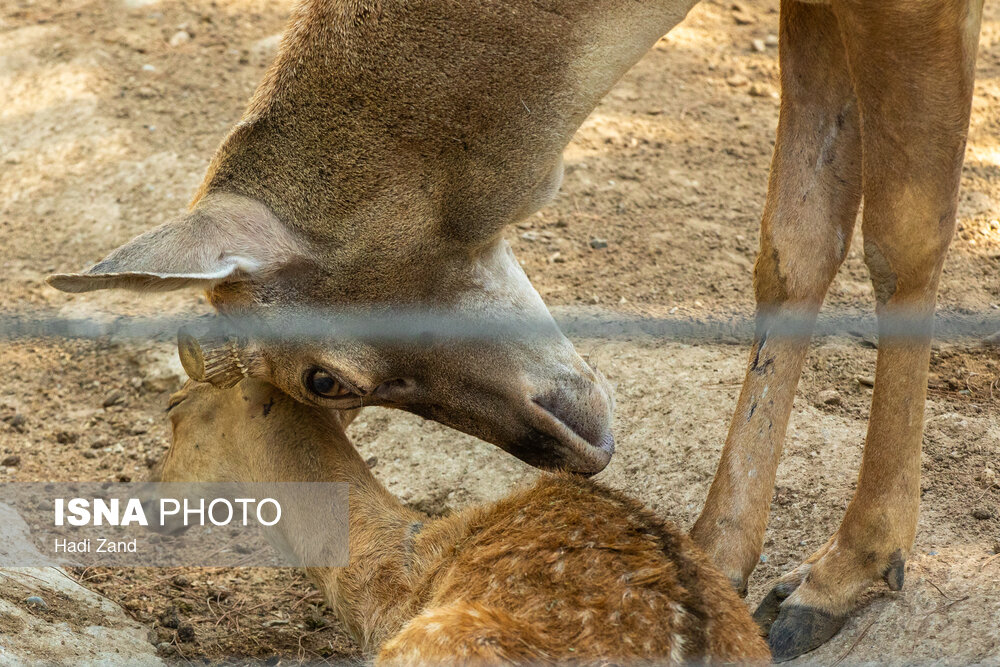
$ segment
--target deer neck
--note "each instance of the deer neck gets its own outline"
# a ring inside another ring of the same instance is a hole
[[[557,0],[397,1],[359,0],[305,0],[294,10],[278,55],[240,121],[218,151],[198,196],[220,188],[262,200],[281,218],[324,246],[342,248],[372,220],[418,227],[424,219],[460,238],[496,235],[498,228],[534,211],[559,185],[562,151],[580,124],[623,73],[688,12],[694,0]],[[389,213],[407,210],[404,220]]]
[[[423,517],[404,506],[376,479],[337,423],[332,422],[316,430],[314,438],[278,438],[274,440],[274,450],[262,458],[265,462],[258,474],[259,479],[273,481],[346,482],[349,486],[349,564],[341,568],[307,567],[306,574],[322,592],[338,617],[362,647],[371,649],[399,630],[403,623],[413,612],[403,605],[419,573],[414,561],[414,539],[421,529]],[[279,524],[269,538],[281,550],[300,560],[299,545],[295,537],[302,530],[316,531],[317,526],[288,525]]]

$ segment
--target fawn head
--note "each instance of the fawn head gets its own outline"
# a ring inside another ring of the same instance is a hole
[[[146,481],[155,482],[188,483],[327,481],[331,475],[343,474],[346,466],[359,459],[345,433],[346,425],[354,415],[355,411],[331,411],[300,403],[264,380],[248,379],[230,388],[219,388],[207,383],[188,381],[182,389],[171,396],[168,407],[172,428],[171,444],[163,458],[151,469]]]

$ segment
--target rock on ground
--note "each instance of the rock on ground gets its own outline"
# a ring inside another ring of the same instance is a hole
[[[126,615],[119,606],[80,585],[61,568],[43,567],[39,568],[4,568],[0,570],[0,666],[36,664],[75,666],[85,664],[97,664],[111,666],[162,665],[147,637],[147,629]],[[0,538],[9,544],[14,540],[23,540],[27,528],[19,516],[8,506],[0,505]],[[29,597],[40,597],[45,604],[25,602]]]

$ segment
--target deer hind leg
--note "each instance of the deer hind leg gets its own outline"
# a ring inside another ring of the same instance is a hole
[[[780,580],[761,604],[755,616],[768,633],[775,660],[786,660],[813,649],[835,633],[864,590],[882,578],[894,591],[902,587],[905,559],[915,537],[920,491],[920,453],[933,313],[941,267],[954,230],[959,182],[968,126],[982,0],[944,0],[937,2],[843,0],[833,5],[841,27],[859,103],[862,131],[865,256],[874,286],[880,335],[870,420],[856,492],[834,537],[798,569]]]
[[[717,471],[704,508],[692,531],[692,536],[742,593],[761,552],[778,462],[796,388],[808,346],[810,330],[828,288],[848,250],[861,195],[860,118],[837,21],[829,7],[783,0],[781,8],[780,58],[782,75],[782,104],[766,202],[762,219],[760,252],[756,263],[757,331],[746,376]]]

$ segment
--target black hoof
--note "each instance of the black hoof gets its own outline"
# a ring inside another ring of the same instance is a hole
[[[778,663],[793,659],[822,645],[839,631],[846,619],[846,615],[834,615],[816,608],[795,605],[783,607],[771,625],[768,640],[774,662]]]
[[[905,560],[901,551],[897,550],[890,558],[889,565],[882,576],[891,591],[898,591],[902,589],[904,581],[905,567]]]
[[[776,584],[759,604],[753,615],[754,620],[760,628],[762,636],[767,636],[772,625],[779,615],[782,603],[798,586],[798,582],[786,582]]]

